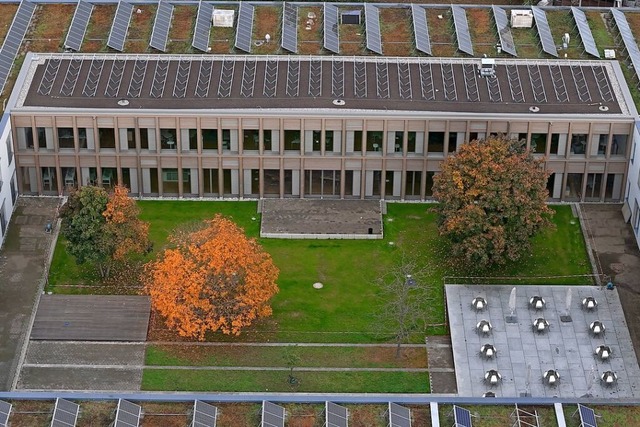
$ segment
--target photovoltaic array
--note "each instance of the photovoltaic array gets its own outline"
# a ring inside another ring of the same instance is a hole
[[[208,52],[209,46],[209,42],[212,14],[213,16],[214,7],[212,3],[200,0],[194,31],[192,46],[197,49],[203,52]]]
[[[326,402],[325,411],[325,423],[326,427],[348,427],[348,412],[347,408],[336,404],[331,402]]]
[[[457,40],[459,50],[472,56],[474,55],[465,9],[460,6],[453,5],[451,6],[454,22],[454,24]]]
[[[134,7],[132,4],[122,1],[121,0],[118,4],[110,33],[107,42],[107,46],[119,51],[123,51],[130,20]]]
[[[430,55],[432,54],[428,26],[425,9],[419,5],[413,3],[411,6],[415,39],[416,47],[417,50]]]
[[[157,10],[153,28],[150,43],[150,47],[154,48],[163,52],[167,49],[166,48],[173,12],[173,5],[165,0],[160,0]]]
[[[142,408],[138,405],[123,399],[119,399],[116,411],[116,415],[113,427],[138,427],[142,413]]]
[[[390,402],[388,411],[389,417],[389,427],[411,427],[411,410],[407,408],[394,403]]]
[[[262,414],[261,427],[284,427],[285,419],[285,411],[284,407],[275,404],[267,401],[263,401],[262,410]]]
[[[471,414],[469,410],[462,408],[458,406],[454,406],[453,410],[454,416],[454,422],[456,427],[472,427]]]
[[[10,414],[11,413],[12,405],[11,403],[4,401],[0,401],[0,427],[7,427]]]
[[[197,400],[196,400],[194,404],[193,421],[191,427],[216,427],[217,413],[218,412],[217,407],[207,403]]]
[[[628,22],[624,13],[616,9],[611,9],[611,13],[612,13],[617,27],[633,67],[634,67],[637,79],[640,80],[640,50],[632,32]]]
[[[324,48],[334,53],[339,54],[340,50],[339,34],[338,27],[339,11],[336,5],[329,3],[324,3]]]
[[[572,14],[576,23],[585,51],[586,52],[595,57],[600,58],[600,54],[597,47],[592,33],[587,20],[585,13],[581,10],[576,7],[571,7]]]
[[[382,45],[380,29],[379,8],[369,3],[365,3],[365,23],[366,41],[367,49],[379,54],[382,55]]]
[[[246,2],[240,2],[236,34],[235,47],[248,53],[252,52],[251,51],[252,36],[254,15],[254,6]]]
[[[79,409],[79,405],[64,399],[56,398],[55,406],[51,424],[51,427],[75,427],[78,416]]]
[[[283,9],[282,38],[282,48],[291,52],[297,53],[298,49],[297,36],[298,6],[285,1]]]
[[[549,26],[545,11],[539,7],[535,6],[531,7],[534,17],[536,26],[539,36],[543,51],[552,56],[559,57],[554,43],[552,34]]]
[[[17,54],[25,35],[34,12],[36,5],[28,1],[22,0],[14,17],[1,49],[0,50],[0,94],[3,90]]]
[[[67,49],[71,49],[75,51],[79,51],[83,41],[93,8],[93,4],[87,2],[82,0],[79,0],[71,23],[67,35],[65,42],[65,46]]]
[[[500,41],[501,48],[504,52],[517,57],[517,54],[515,45],[509,24],[509,21],[505,10],[500,7],[494,5],[492,8],[495,22]]]

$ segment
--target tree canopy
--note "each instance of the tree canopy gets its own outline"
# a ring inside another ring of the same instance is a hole
[[[550,219],[554,212],[545,204],[549,194],[546,187],[549,174],[544,170],[543,159],[534,157],[520,142],[492,136],[488,140],[475,141],[462,145],[458,152],[443,162],[441,172],[434,177],[433,194],[439,203],[435,209],[440,215],[439,232],[450,240],[453,255],[471,265],[481,268],[516,260],[530,250],[530,238],[542,229],[552,225]]]
[[[128,190],[121,186],[116,186],[110,195],[104,188],[93,186],[84,186],[71,192],[65,205],[61,208],[60,215],[62,219],[62,232],[67,240],[67,251],[75,258],[77,263],[81,264],[88,262],[94,263],[98,268],[103,279],[108,276],[113,261],[122,260],[128,255],[134,253],[143,253],[149,249],[148,224],[138,219],[139,210],[134,200],[128,196]]]
[[[225,334],[239,335],[241,330],[259,318],[269,316],[272,312],[269,301],[278,291],[276,282],[279,272],[271,258],[254,239],[247,238],[242,229],[228,219],[217,214],[213,219],[205,222],[204,226],[189,233],[183,231],[174,233],[170,238],[173,247],[167,249],[145,267],[145,287],[151,298],[153,308],[165,319],[168,327],[175,330],[182,336],[203,340],[208,331],[220,331]]]

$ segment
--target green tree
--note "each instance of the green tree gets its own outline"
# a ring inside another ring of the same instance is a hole
[[[111,250],[110,236],[105,231],[106,220],[103,215],[109,199],[108,194],[103,188],[92,186],[86,186],[71,191],[66,203],[62,207],[59,214],[62,220],[61,230],[67,241],[67,250],[76,260],[79,265],[87,262],[96,263],[103,279],[108,275],[107,261]]]
[[[122,261],[129,255],[133,253],[143,253],[150,248],[148,236],[148,224],[138,220],[139,211],[133,199],[129,198],[127,188],[120,186],[116,186],[113,192],[109,194],[101,187],[85,186],[71,192],[67,202],[61,209],[60,214],[62,221],[62,232],[68,242],[67,251],[75,257],[77,263],[81,264],[88,262],[96,265],[103,280],[108,277],[114,261]]]
[[[440,215],[439,232],[451,242],[452,255],[471,266],[482,268],[517,260],[530,250],[530,239],[543,228],[552,226],[551,219],[554,212],[546,205],[548,191],[546,187],[549,174],[544,168],[544,159],[535,157],[519,142],[493,136],[485,141],[473,141],[463,145],[457,153],[443,161],[441,172],[434,177],[433,194],[439,203],[435,209]]]

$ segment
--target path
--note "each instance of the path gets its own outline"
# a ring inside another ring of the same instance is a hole
[[[45,233],[45,225],[54,218],[59,199],[55,198],[22,198],[18,200],[17,206],[9,226],[5,244],[0,253],[0,325],[0,390],[11,390],[16,369],[19,363],[23,345],[30,326],[34,305],[41,288],[45,262],[48,256],[53,235]]]

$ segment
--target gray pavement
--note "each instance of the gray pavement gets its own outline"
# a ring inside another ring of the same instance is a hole
[[[261,237],[282,238],[355,239],[380,239],[383,234],[381,204],[380,200],[330,200],[308,199],[264,199],[262,203]]]
[[[8,234],[0,255],[0,389],[5,390],[11,389],[15,373],[31,320],[34,304],[40,291],[45,263],[49,253],[53,234],[45,233],[45,223],[54,220],[59,198],[20,198],[8,229]]]
[[[65,341],[30,341],[24,364],[54,364],[69,365],[73,364],[82,365],[132,365],[137,366],[144,365],[145,343],[122,343]]]
[[[142,378],[142,369],[135,367],[125,367],[119,368],[109,367],[105,368],[101,367],[64,366],[60,367],[47,365],[43,366],[24,366],[21,373],[18,389],[25,390],[75,390],[132,391],[139,391]]]
[[[608,290],[595,286],[516,286],[515,323],[506,320],[511,314],[509,303],[512,285],[446,285],[446,291],[458,391],[461,396],[480,396],[489,389],[502,397],[517,397],[526,392],[535,397],[579,397],[589,395],[602,398],[637,398],[640,394],[640,371],[616,290]],[[503,377],[501,383],[495,387],[485,383],[483,374],[490,369],[497,369]],[[560,375],[560,383],[552,388],[542,382],[543,373],[551,369],[557,370]],[[612,348],[612,357],[603,363],[594,356],[595,347],[605,344]],[[601,373],[611,370],[617,374],[619,380],[615,386],[603,386],[599,380]],[[537,333],[531,329],[535,318],[545,318],[551,326],[547,332]],[[589,331],[589,325],[596,320],[602,321],[607,329],[603,336],[593,336]],[[483,344],[494,344],[498,356],[491,359],[481,358],[480,349]],[[535,295],[543,297],[547,306],[542,310],[534,310],[528,307],[528,300]],[[477,323],[484,319],[489,320],[494,329],[489,333],[481,336],[476,330]],[[489,307],[481,311],[473,310],[471,303],[476,295],[486,298]],[[598,302],[597,310],[587,311],[582,308],[581,300],[592,295]],[[569,310],[571,321],[565,322],[567,291],[570,287],[572,291],[571,304]],[[528,366],[531,370],[530,379],[527,383]]]
[[[636,352],[636,356],[640,358],[640,251],[633,236],[630,224],[625,223],[621,211],[621,205],[582,204],[583,224],[600,273],[611,277],[617,288],[625,315],[630,335]]]

